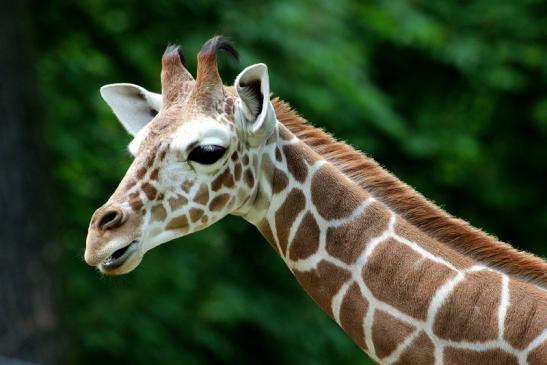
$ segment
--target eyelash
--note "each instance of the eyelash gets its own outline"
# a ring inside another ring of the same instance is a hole
[[[202,164],[206,165],[210,165],[216,162],[225,154],[226,148],[218,145],[214,145],[202,145],[195,148],[191,151],[188,157],[188,160],[196,162]]]

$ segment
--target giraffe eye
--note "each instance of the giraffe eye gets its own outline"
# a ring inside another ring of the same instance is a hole
[[[208,165],[212,164],[219,160],[224,154],[226,149],[222,146],[216,145],[210,144],[212,145],[202,145],[195,148],[191,151],[188,157],[188,160],[194,161],[201,164]]]

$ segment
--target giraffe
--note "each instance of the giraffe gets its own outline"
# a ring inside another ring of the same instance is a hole
[[[381,364],[547,364],[547,262],[517,250],[443,211],[378,165],[375,161],[309,124],[280,99],[271,99],[267,65],[257,64],[245,68],[230,87],[224,86],[217,69],[217,52],[222,49],[237,58],[237,52],[225,38],[216,36],[205,43],[199,53],[195,80],[185,66],[183,54],[178,46],[169,46],[162,57],[162,93],[156,94],[134,84],[112,84],[101,87],[101,95],[133,138],[128,147],[135,159],[110,199],[92,215],[86,241],[85,261],[107,275],[125,274],[138,266],[147,251],[163,243],[205,228],[229,214],[240,216],[257,227],[308,294],[373,360]]]

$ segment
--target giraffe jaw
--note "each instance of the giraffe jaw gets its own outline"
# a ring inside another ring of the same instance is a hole
[[[99,270],[104,274],[111,275],[121,275],[129,272],[136,268],[142,259],[142,255],[140,252],[140,243],[138,240],[134,240],[127,245],[115,251],[98,265]]]

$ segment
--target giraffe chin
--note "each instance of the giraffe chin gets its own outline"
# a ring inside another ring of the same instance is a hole
[[[143,256],[139,249],[139,241],[134,240],[128,245],[115,251],[114,253],[104,260],[98,265],[98,269],[104,274],[109,275],[120,275],[125,274],[135,269],[141,262]]]

